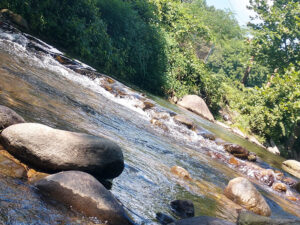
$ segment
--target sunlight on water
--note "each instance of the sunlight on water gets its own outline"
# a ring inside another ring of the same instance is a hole
[[[138,93],[118,82],[103,76],[93,79],[75,72],[54,60],[50,53],[61,53],[43,42],[38,45],[47,50],[49,54],[33,51],[26,47],[28,40],[20,34],[10,34],[0,31],[0,104],[8,106],[15,110],[28,121],[42,123],[50,126],[67,130],[84,132],[108,138],[118,143],[122,148],[124,152],[126,166],[124,172],[114,180],[112,191],[138,223],[149,224],[158,224],[155,220],[155,213],[160,212],[171,214],[168,202],[180,198],[190,199],[195,203],[196,215],[210,215],[234,221],[236,217],[235,206],[223,194],[223,190],[230,179],[239,176],[246,176],[258,185],[266,198],[272,202],[271,208],[279,217],[292,217],[291,213],[297,215],[300,210],[299,204],[288,201],[265,185],[255,179],[254,173],[258,171],[257,167],[237,159],[242,166],[237,168],[227,162],[231,157],[223,148],[214,142],[204,138],[186,127],[175,122],[172,116],[174,112],[186,115],[194,120],[197,125],[211,131],[224,140],[240,144],[254,152],[263,160],[258,165],[267,168],[279,168],[282,158],[271,155],[258,147],[229,133],[217,126],[185,110],[180,109],[162,99],[152,96],[153,101],[146,98],[144,94]],[[63,216],[66,224],[73,224],[72,218],[79,220],[77,215],[65,209],[61,211],[41,200],[28,183],[19,180],[3,177],[0,181],[0,187],[6,195],[1,195],[0,216],[14,224],[40,222],[44,224],[59,224]],[[187,182],[171,174],[170,168],[175,165],[181,166],[188,170],[193,179]],[[26,195],[19,195],[22,189],[26,190]],[[83,220],[76,223],[87,223]],[[147,104],[152,106],[146,110]],[[234,206],[228,207],[229,203]],[[289,208],[294,207],[294,211]]]

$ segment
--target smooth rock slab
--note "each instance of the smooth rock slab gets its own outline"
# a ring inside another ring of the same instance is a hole
[[[286,219],[270,219],[272,218],[257,215],[250,212],[241,212],[238,218],[237,225],[300,225],[300,220]]]
[[[256,189],[252,184],[252,183],[245,178],[241,177],[237,177],[239,178],[232,179],[228,184],[224,191],[225,196],[229,198],[231,200],[245,208],[257,214],[265,216],[270,216],[271,214],[271,210],[270,208],[263,197]]]
[[[196,217],[180,220],[179,220],[175,222],[168,224],[171,225],[235,225],[235,223],[234,223],[220,219],[212,217],[206,216],[198,216],[200,217]]]
[[[300,178],[300,162],[295,160],[287,160],[282,163],[282,168],[289,173],[298,178]]]
[[[90,217],[97,217],[103,223],[107,222],[110,225],[129,225],[133,224],[123,208],[109,191],[99,182],[92,176],[86,173],[79,171],[67,171],[51,175],[44,178],[35,183],[35,185],[43,194],[68,206],[72,206],[72,208]]]
[[[0,105],[0,130],[4,129],[12,125],[20,123],[24,123],[25,122],[23,118],[14,111],[11,109],[5,106]]]
[[[123,154],[120,147],[116,144],[104,138],[94,136],[82,133],[78,133],[55,129],[41,124],[31,123],[24,123],[13,125],[3,130],[0,137],[3,144],[6,149],[17,158],[26,164],[38,170],[46,172],[57,172],[67,170],[78,170],[90,173],[101,179],[108,179],[116,177],[121,174],[124,168],[124,163]]]

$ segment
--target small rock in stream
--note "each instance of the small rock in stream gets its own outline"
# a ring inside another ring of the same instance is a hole
[[[4,129],[12,125],[20,123],[24,123],[26,121],[23,118],[14,111],[6,106],[0,105],[0,130]]]
[[[188,200],[175,200],[170,203],[171,208],[177,216],[182,217],[180,218],[185,218],[194,217],[194,205],[192,201]]]

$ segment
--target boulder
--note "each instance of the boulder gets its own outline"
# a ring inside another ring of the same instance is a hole
[[[227,197],[236,203],[249,210],[257,214],[265,216],[270,216],[271,212],[270,208],[263,197],[256,189],[247,179],[242,177],[238,177],[230,181],[224,191],[225,196]]]
[[[168,224],[171,225],[207,225],[235,225],[235,223],[234,223],[220,219],[212,217],[206,216],[201,216],[197,217],[194,217],[181,220],[179,220],[175,222]]]
[[[282,163],[282,169],[283,169],[287,172],[298,178],[300,178],[300,162],[295,160],[287,160]]]
[[[46,172],[58,172],[64,170],[81,170],[92,174],[96,176],[100,179],[110,179],[116,177],[121,174],[124,168],[124,162],[122,150],[118,145],[104,138],[81,133],[78,133],[55,129],[41,124],[31,123],[22,123],[20,124],[13,125],[3,130],[0,137],[3,144],[8,151],[17,158],[28,165],[38,170]]]
[[[174,121],[178,124],[182,124],[186,126],[189,129],[195,130],[193,129],[195,129],[195,125],[192,120],[189,119],[182,115],[177,115],[173,117]]]
[[[171,223],[175,221],[176,220],[172,217],[163,213],[160,212],[156,214],[156,218],[162,225],[166,225]]]
[[[175,200],[170,203],[171,208],[176,215],[182,218],[185,218],[194,217],[194,205],[192,201],[188,200]]]
[[[0,130],[5,129],[5,128],[15,124],[22,123],[24,123],[25,122],[23,118],[16,113],[16,112],[9,108],[4,106],[0,105]]]
[[[64,204],[90,217],[96,217],[106,224],[115,225],[131,225],[133,224],[123,208],[112,194],[98,181],[92,176],[84,172],[78,171],[65,171],[45,177],[34,184],[41,193]]]
[[[21,16],[7,9],[3,9],[0,11],[0,15],[1,13],[5,18],[9,20],[16,25],[26,30],[29,30],[28,24],[26,20]]]
[[[183,168],[179,166],[173,166],[171,169],[171,173],[172,173],[178,177],[181,178],[185,179],[190,180],[192,179],[188,171]]]
[[[247,158],[249,161],[254,162],[257,160],[257,155],[255,153],[251,152],[249,152],[249,154]]]
[[[237,222],[237,225],[300,225],[300,220],[288,219],[273,219],[268,217],[262,216],[257,215],[250,212],[244,211],[242,211],[239,215]]]
[[[286,192],[287,190],[287,188],[285,184],[281,183],[274,183],[272,187],[273,189],[274,190],[280,192]]]
[[[211,121],[214,121],[214,118],[207,106],[203,99],[200,97],[196,95],[186,95],[177,103],[178,105],[191,111]]]
[[[238,145],[234,144],[226,143],[228,144],[224,144],[223,146],[225,150],[233,155],[238,158],[244,159],[248,159],[249,153],[249,151],[242,147]]]

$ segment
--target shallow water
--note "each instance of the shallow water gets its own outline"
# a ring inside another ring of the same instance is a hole
[[[268,201],[273,212],[272,216],[289,218],[300,214],[300,204],[286,200],[284,196],[275,192],[264,184],[254,180],[247,168],[239,170],[223,161],[210,156],[214,153],[218,153],[226,158],[230,158],[223,148],[212,141],[205,139],[181,125],[175,123],[170,115],[170,111],[186,115],[194,120],[197,125],[211,131],[224,140],[239,144],[256,153],[260,158],[258,165],[265,168],[279,168],[283,158],[271,154],[251,143],[230,133],[222,128],[191,113],[154,96],[148,96],[154,100],[155,107],[144,111],[140,106],[145,99],[143,95],[132,90],[115,81],[113,87],[123,91],[125,96],[115,95],[103,88],[108,82],[105,76],[95,79],[91,79],[75,72],[54,60],[50,53],[59,53],[56,49],[46,45],[49,54],[34,51],[28,47],[29,40],[23,35],[0,30],[0,104],[10,107],[20,114],[29,122],[38,122],[57,128],[73,131],[78,131],[105,137],[117,143],[122,147],[125,158],[125,171],[113,181],[112,192],[122,203],[136,222],[140,224],[158,224],[154,217],[157,212],[171,213],[169,202],[176,199],[190,199],[194,202],[196,209],[196,215],[210,215],[234,221],[235,217],[234,209],[226,204],[230,204],[222,194],[224,188],[230,179],[239,176],[249,176]],[[91,219],[82,217],[62,206],[58,208],[43,200],[32,186],[21,180],[7,177],[0,177],[0,217],[8,224],[80,224],[93,223]],[[169,169],[175,165],[181,166],[188,170],[192,177],[193,181],[184,181],[171,174]],[[160,119],[167,129],[151,124],[151,120],[159,115],[164,115],[164,119]]]

